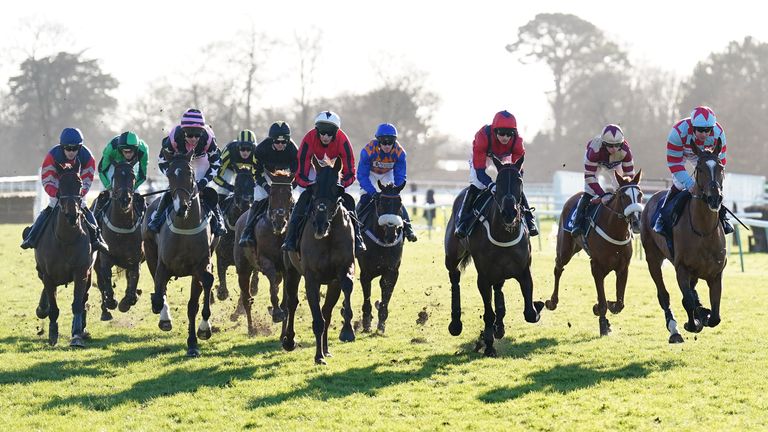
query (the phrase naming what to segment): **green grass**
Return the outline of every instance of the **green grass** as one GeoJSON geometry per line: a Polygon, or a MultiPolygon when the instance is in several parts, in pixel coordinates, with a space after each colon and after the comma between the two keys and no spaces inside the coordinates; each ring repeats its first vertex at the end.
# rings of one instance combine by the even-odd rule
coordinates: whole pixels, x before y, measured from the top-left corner
{"type": "MultiPolygon", "coordinates": [[[[209,341],[201,341],[202,358],[185,359],[187,278],[171,282],[168,289],[175,327],[169,334],[160,331],[148,305],[152,282],[146,267],[142,266],[140,302],[126,315],[116,311],[113,322],[98,322],[99,290],[91,288],[90,331],[94,338],[85,349],[69,349],[72,287],[59,289],[61,339],[56,347],[46,346],[47,336],[36,334],[48,325],[34,314],[41,285],[35,273],[33,252],[18,249],[21,225],[0,225],[0,259],[4,284],[0,317],[0,418],[5,430],[234,430],[264,428],[271,430],[424,430],[447,429],[492,430],[760,430],[768,423],[768,361],[765,349],[768,331],[765,303],[768,255],[747,254],[743,274],[733,254],[725,273],[721,325],[696,335],[684,332],[685,344],[670,346],[654,287],[643,261],[632,261],[624,312],[609,316],[614,334],[600,339],[597,318],[590,312],[596,297],[586,255],[577,255],[565,269],[558,310],[544,312],[539,324],[524,323],[519,289],[515,281],[506,283],[507,336],[496,343],[500,357],[488,359],[472,351],[481,327],[481,305],[472,266],[463,277],[464,334],[452,338],[447,330],[450,313],[450,285],[444,268],[441,233],[407,246],[385,336],[358,333],[357,342],[345,344],[338,341],[340,318],[337,307],[331,332],[329,366],[314,366],[314,341],[302,283],[296,328],[300,349],[285,353],[277,340],[280,327],[270,324],[266,312],[268,294],[264,277],[255,304],[263,336],[247,338],[244,320],[230,322],[234,299],[213,304],[213,324],[220,329],[209,341]],[[423,326],[415,321],[423,309],[430,314],[423,326]]],[[[534,298],[547,299],[552,291],[554,244],[545,225],[541,252],[534,242],[534,298]]],[[[680,326],[685,315],[670,265],[664,271],[680,326]]],[[[361,290],[357,281],[353,297],[356,321],[360,318],[361,290]]],[[[699,284],[703,303],[708,304],[706,284],[699,284]]],[[[231,293],[237,282],[232,267],[229,280],[231,293]]],[[[117,296],[122,296],[124,281],[118,279],[117,296]]],[[[380,296],[374,283],[374,300],[380,296]]]]}

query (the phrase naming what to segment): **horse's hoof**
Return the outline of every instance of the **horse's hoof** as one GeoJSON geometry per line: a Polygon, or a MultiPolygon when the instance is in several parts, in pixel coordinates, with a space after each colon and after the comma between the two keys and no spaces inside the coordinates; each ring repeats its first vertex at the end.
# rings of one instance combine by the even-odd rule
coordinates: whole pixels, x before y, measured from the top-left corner
{"type": "Polygon", "coordinates": [[[210,329],[204,330],[198,329],[197,333],[197,337],[202,340],[209,340],[212,334],[210,329]]]}
{"type": "Polygon", "coordinates": [[[85,344],[83,339],[80,335],[76,335],[71,338],[70,345],[72,347],[80,348],[84,348],[85,344]]]}
{"type": "Polygon", "coordinates": [[[36,307],[36,316],[40,319],[44,319],[48,317],[49,315],[49,309],[42,309],[38,307],[37,309],[36,307]]]}
{"type": "Polygon", "coordinates": [[[102,321],[109,321],[113,319],[113,315],[107,310],[103,310],[100,319],[102,321]]]}
{"type": "Polygon", "coordinates": [[[58,336],[55,337],[51,337],[49,336],[48,344],[53,347],[54,346],[56,346],[58,341],[58,336]]]}
{"type": "Polygon", "coordinates": [[[711,310],[708,309],[703,307],[698,307],[696,311],[696,315],[699,320],[701,321],[703,327],[704,326],[708,326],[711,314],[711,310]]]}
{"type": "Polygon", "coordinates": [[[293,339],[283,338],[282,341],[282,345],[283,349],[289,352],[293,351],[296,347],[296,343],[293,339]]]}
{"type": "Polygon", "coordinates": [[[542,311],[545,307],[545,303],[541,301],[534,301],[533,303],[534,307],[537,312],[537,314],[542,311]]]}
{"type": "Polygon", "coordinates": [[[386,322],[379,322],[377,325],[377,332],[381,334],[384,334],[386,330],[386,322]]]}
{"type": "Polygon", "coordinates": [[[620,313],[623,309],[624,307],[624,303],[622,302],[614,302],[608,301],[607,304],[608,305],[608,309],[612,314],[616,314],[620,313]]]}
{"type": "Polygon", "coordinates": [[[112,310],[116,309],[118,305],[118,303],[114,298],[110,298],[110,299],[105,300],[105,305],[107,309],[112,310]]]}
{"type": "Polygon", "coordinates": [[[501,339],[504,337],[505,333],[505,327],[502,325],[497,325],[495,329],[494,336],[495,339],[501,339]]]}
{"type": "Polygon", "coordinates": [[[484,356],[493,358],[497,357],[497,350],[492,346],[488,346],[484,352],[484,356]]]}
{"type": "Polygon", "coordinates": [[[186,356],[190,358],[196,358],[200,357],[200,353],[201,354],[199,349],[195,347],[196,348],[189,348],[187,351],[186,356]]]}
{"type": "Polygon", "coordinates": [[[458,336],[462,333],[463,329],[463,325],[461,321],[460,320],[451,321],[449,325],[449,333],[453,336],[458,336]]]}
{"type": "Polygon", "coordinates": [[[355,341],[355,335],[354,331],[350,325],[344,325],[340,333],[339,339],[343,342],[351,342],[355,341]]]}
{"type": "Polygon", "coordinates": [[[332,358],[333,356],[331,352],[329,351],[325,351],[323,355],[326,358],[332,358]]]}
{"type": "Polygon", "coordinates": [[[272,317],[272,322],[275,323],[279,323],[283,322],[286,318],[286,314],[285,313],[282,309],[278,308],[277,309],[273,309],[271,313],[272,317]]]}
{"type": "Polygon", "coordinates": [[[364,315],[362,320],[362,324],[363,332],[367,333],[371,332],[372,319],[372,315],[364,315]]]}
{"type": "Polygon", "coordinates": [[[131,307],[137,303],[137,297],[129,297],[125,296],[127,297],[122,298],[118,304],[118,310],[123,313],[125,313],[129,311],[131,307]]]}
{"type": "Polygon", "coordinates": [[[707,325],[712,328],[715,327],[720,324],[721,320],[722,319],[718,316],[715,317],[711,316],[710,315],[709,321],[708,319],[707,325]]]}
{"type": "Polygon", "coordinates": [[[229,297],[229,293],[227,289],[226,288],[222,289],[220,288],[222,287],[217,287],[217,291],[216,298],[221,301],[225,300],[229,297]]]}
{"type": "Polygon", "coordinates": [[[534,312],[536,313],[524,313],[524,317],[526,322],[531,323],[537,323],[540,319],[540,315],[539,311],[534,312]]]}
{"type": "Polygon", "coordinates": [[[691,322],[686,322],[684,325],[685,330],[689,332],[696,333],[702,332],[703,326],[702,322],[695,318],[693,324],[689,323],[691,322]]]}
{"type": "Polygon", "coordinates": [[[162,311],[163,307],[163,300],[162,296],[158,296],[154,293],[152,293],[151,296],[151,309],[153,313],[154,314],[158,314],[162,311]]]}
{"type": "Polygon", "coordinates": [[[601,337],[606,336],[608,336],[611,332],[610,324],[608,320],[604,318],[601,318],[599,322],[600,335],[601,337]]]}
{"type": "Polygon", "coordinates": [[[482,339],[478,339],[480,340],[477,340],[474,348],[473,349],[474,352],[480,352],[480,351],[485,345],[482,339]]]}
{"type": "Polygon", "coordinates": [[[592,311],[595,316],[600,316],[600,313],[598,309],[598,305],[597,303],[593,305],[592,311]]]}
{"type": "Polygon", "coordinates": [[[672,344],[677,344],[685,342],[681,334],[677,333],[670,335],[669,339],[669,343],[672,344]]]}
{"type": "Polygon", "coordinates": [[[550,299],[545,301],[545,307],[549,310],[551,311],[556,310],[558,303],[557,301],[554,301],[550,299]]]}
{"type": "Polygon", "coordinates": [[[171,331],[172,329],[172,322],[169,320],[160,320],[158,324],[159,328],[163,331],[171,331]]]}
{"type": "Polygon", "coordinates": [[[316,365],[320,365],[324,366],[328,364],[327,363],[325,359],[320,357],[321,358],[315,358],[315,363],[316,365]]]}

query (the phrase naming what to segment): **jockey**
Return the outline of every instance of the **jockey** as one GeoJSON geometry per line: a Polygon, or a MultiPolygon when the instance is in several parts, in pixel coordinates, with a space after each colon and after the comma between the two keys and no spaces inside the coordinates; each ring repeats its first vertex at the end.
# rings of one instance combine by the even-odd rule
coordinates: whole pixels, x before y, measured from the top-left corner
{"type": "MultiPolygon", "coordinates": [[[[461,239],[466,237],[475,219],[472,210],[472,204],[481,191],[489,187],[495,191],[495,184],[485,171],[490,157],[494,155],[499,158],[511,158],[512,163],[516,163],[525,153],[522,137],[518,135],[516,119],[512,114],[505,110],[497,113],[494,117],[492,124],[483,126],[476,134],[474,139],[470,171],[470,184],[461,206],[459,214],[459,219],[455,231],[455,236],[461,239]]],[[[533,213],[534,209],[530,209],[525,194],[521,190],[521,203],[530,237],[538,235],[538,231],[533,213]]]]}
{"type": "Polygon", "coordinates": [[[254,233],[254,226],[259,217],[266,211],[269,204],[268,195],[270,188],[269,177],[265,174],[265,170],[273,171],[282,170],[288,170],[293,176],[297,171],[298,163],[297,156],[298,150],[295,143],[291,138],[291,130],[289,124],[283,121],[277,121],[270,126],[268,137],[257,145],[255,152],[257,160],[255,171],[257,192],[254,197],[256,201],[248,214],[248,218],[238,245],[244,246],[255,244],[254,233]]]}
{"type": "MultiPolygon", "coordinates": [[[[374,139],[365,146],[361,152],[357,170],[357,179],[363,192],[360,198],[359,205],[362,213],[371,202],[373,197],[377,193],[378,181],[384,184],[392,184],[399,186],[405,183],[407,172],[406,153],[397,139],[397,131],[395,125],[384,123],[378,126],[374,139]]],[[[414,232],[406,208],[402,205],[401,210],[404,224],[403,229],[405,235],[409,241],[414,242],[418,240],[414,232]]]]}
{"type": "Polygon", "coordinates": [[[609,170],[621,171],[622,176],[635,176],[633,158],[629,145],[625,138],[622,130],[618,125],[608,124],[602,130],[601,134],[595,137],[587,143],[586,151],[584,159],[584,193],[580,198],[577,205],[572,236],[576,237],[584,234],[583,226],[586,209],[589,203],[595,196],[599,196],[603,204],[607,204],[612,194],[604,191],[598,182],[597,177],[598,171],[609,170]]]}
{"type": "MultiPolygon", "coordinates": [[[[719,139],[722,143],[719,159],[722,165],[726,165],[727,150],[725,133],[721,125],[717,122],[715,114],[710,107],[699,106],[692,111],[690,117],[678,121],[673,127],[668,137],[667,148],[667,165],[672,175],[673,185],[667,193],[661,205],[661,210],[653,228],[656,233],[664,234],[667,227],[671,230],[671,226],[665,226],[669,221],[671,210],[667,204],[681,190],[690,190],[695,184],[694,180],[685,168],[685,161],[696,164],[697,158],[693,153],[692,146],[696,145],[700,150],[715,146],[719,139]]],[[[719,217],[724,229],[725,234],[733,233],[733,227],[726,216],[725,206],[720,206],[719,217]]]]}
{"type": "Polygon", "coordinates": [[[137,173],[134,185],[134,198],[139,217],[143,214],[145,207],[145,201],[143,196],[137,192],[138,188],[146,179],[148,156],[148,148],[144,141],[134,132],[128,131],[112,138],[106,145],[98,166],[99,176],[103,186],[103,190],[97,198],[94,213],[95,220],[99,220],[109,198],[109,192],[112,186],[111,181],[114,170],[113,162],[118,163],[124,162],[139,161],[133,166],[137,173]]]}
{"type": "MultiPolygon", "coordinates": [[[[312,155],[319,159],[340,157],[342,161],[342,171],[341,186],[345,189],[353,183],[355,178],[354,153],[346,135],[340,128],[340,117],[332,111],[322,111],[315,119],[315,127],[306,134],[298,151],[298,168],[295,178],[300,194],[291,216],[287,234],[282,249],[289,251],[296,251],[299,234],[298,225],[306,218],[311,202],[311,190],[307,188],[314,183],[316,174],[311,163],[312,155]]],[[[342,195],[343,204],[352,219],[355,235],[355,250],[356,254],[366,249],[361,237],[359,223],[356,215],[354,199],[345,191],[342,195]]]]}
{"type": "MultiPolygon", "coordinates": [[[[163,139],[158,166],[164,175],[168,167],[168,163],[165,159],[162,148],[172,153],[193,151],[192,165],[197,183],[197,189],[201,194],[216,174],[220,166],[220,154],[216,145],[215,136],[210,126],[206,125],[202,111],[190,107],[183,115],[180,124],[172,128],[168,136],[163,139]]],[[[167,191],[163,195],[156,211],[148,225],[148,230],[158,233],[166,217],[166,210],[172,200],[171,194],[167,191]]],[[[223,223],[223,217],[217,203],[211,210],[213,218],[211,222],[214,236],[224,236],[227,231],[223,223]]]]}
{"type": "MultiPolygon", "coordinates": [[[[42,164],[41,173],[42,186],[49,197],[49,204],[38,216],[31,227],[24,230],[25,235],[21,245],[23,249],[34,248],[37,244],[38,238],[58,200],[59,176],[55,165],[73,165],[79,162],[82,185],[80,196],[84,198],[87,194],[92,184],[94,173],[96,169],[95,162],[91,152],[83,143],[83,136],[80,130],[76,128],[63,128],[60,137],[60,143],[49,151],[42,164]]],[[[94,216],[88,208],[85,199],[81,199],[81,206],[87,222],[85,225],[89,233],[92,249],[109,254],[108,248],[102,239],[94,216]]]]}
{"type": "Polygon", "coordinates": [[[251,130],[245,129],[240,132],[237,139],[227,144],[221,155],[221,165],[217,173],[213,180],[218,190],[220,205],[234,190],[234,185],[230,182],[233,181],[238,170],[247,169],[253,174],[256,166],[256,159],[254,154],[256,138],[255,134],[251,130]]]}

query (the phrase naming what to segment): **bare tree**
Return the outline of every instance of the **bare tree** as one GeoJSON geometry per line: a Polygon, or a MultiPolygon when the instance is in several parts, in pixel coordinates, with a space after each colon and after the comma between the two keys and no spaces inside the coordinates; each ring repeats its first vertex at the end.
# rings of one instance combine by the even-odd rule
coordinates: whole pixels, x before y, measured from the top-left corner
{"type": "Polygon", "coordinates": [[[322,52],[322,31],[317,28],[312,28],[305,34],[294,33],[294,40],[298,49],[299,65],[299,91],[297,115],[297,126],[303,131],[309,130],[311,126],[311,116],[313,115],[311,102],[317,62],[322,52]]]}

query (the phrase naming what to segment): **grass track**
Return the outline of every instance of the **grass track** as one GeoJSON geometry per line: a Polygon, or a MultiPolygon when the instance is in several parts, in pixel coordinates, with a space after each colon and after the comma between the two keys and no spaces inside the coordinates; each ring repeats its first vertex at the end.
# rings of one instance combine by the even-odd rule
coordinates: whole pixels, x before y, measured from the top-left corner
{"type": "MultiPolygon", "coordinates": [[[[114,311],[114,321],[98,322],[98,289],[90,290],[89,329],[94,338],[84,350],[69,349],[72,289],[60,289],[60,338],[58,347],[48,347],[38,329],[48,327],[33,314],[41,287],[34,268],[34,253],[19,249],[21,225],[4,225],[0,227],[0,259],[4,284],[0,317],[0,421],[7,430],[236,430],[254,428],[273,430],[431,430],[438,429],[503,430],[763,430],[768,424],[768,375],[766,289],[768,254],[745,256],[746,273],[739,272],[738,256],[732,255],[725,274],[721,326],[695,335],[684,332],[686,343],[671,347],[645,262],[632,261],[624,312],[610,316],[613,335],[600,339],[597,320],[590,310],[596,298],[586,256],[575,256],[563,275],[559,307],[555,312],[545,311],[539,324],[524,323],[518,284],[507,282],[507,337],[497,342],[499,358],[487,359],[471,350],[481,327],[481,306],[472,266],[463,278],[464,333],[458,337],[449,336],[450,296],[440,234],[407,246],[400,279],[393,298],[386,336],[358,333],[358,340],[347,345],[338,341],[339,326],[333,326],[329,344],[334,355],[325,368],[313,365],[314,341],[302,284],[296,335],[301,347],[289,354],[278,344],[279,327],[268,323],[266,282],[263,277],[255,308],[264,336],[248,338],[243,318],[230,322],[234,299],[214,304],[212,322],[219,329],[209,341],[201,341],[202,358],[185,359],[187,277],[168,284],[175,328],[169,333],[160,332],[148,301],[152,281],[144,265],[139,287],[145,292],[129,314],[114,311]],[[418,313],[425,309],[430,315],[425,325],[416,324],[418,313]]],[[[545,238],[542,252],[534,247],[534,299],[546,299],[551,292],[554,244],[545,238]]],[[[681,324],[684,312],[670,265],[663,269],[672,297],[673,309],[681,324]]],[[[356,280],[353,299],[355,320],[360,319],[361,290],[356,280]]],[[[708,306],[706,285],[699,286],[702,302],[708,306]]],[[[232,267],[229,280],[231,293],[237,282],[232,267]]],[[[125,281],[119,280],[115,295],[122,296],[125,281]]],[[[334,324],[341,319],[336,308],[334,324]]]]}

